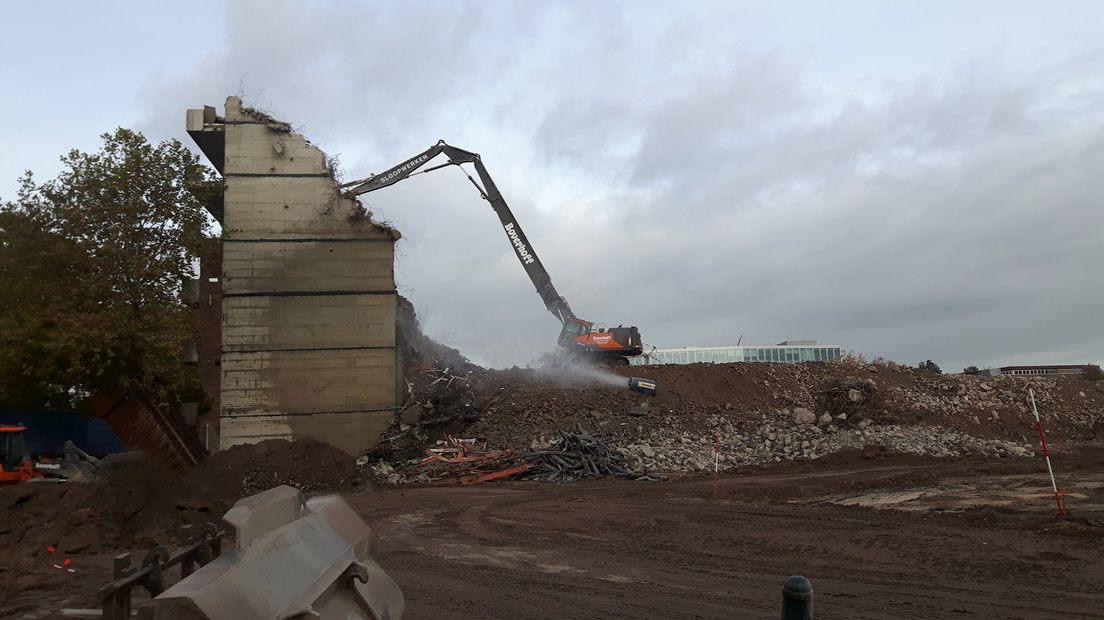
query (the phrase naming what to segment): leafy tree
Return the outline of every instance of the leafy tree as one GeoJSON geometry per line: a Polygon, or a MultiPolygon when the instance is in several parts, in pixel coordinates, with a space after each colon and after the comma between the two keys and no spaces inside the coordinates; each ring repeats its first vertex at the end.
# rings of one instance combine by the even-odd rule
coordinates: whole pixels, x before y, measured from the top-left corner
{"type": "Polygon", "coordinates": [[[1104,372],[1099,365],[1091,364],[1087,366],[1082,375],[1085,380],[1098,381],[1104,380],[1104,372]]]}
{"type": "Polygon", "coordinates": [[[917,370],[929,372],[936,374],[942,374],[942,370],[936,363],[929,359],[921,363],[917,366],[917,370]]]}
{"type": "Polygon", "coordinates": [[[96,154],[73,150],[61,158],[63,169],[56,179],[38,184],[30,171],[21,178],[16,200],[0,203],[0,404],[69,408],[94,391],[132,382],[163,398],[176,398],[198,386],[196,370],[180,362],[181,343],[195,338],[196,317],[179,299],[181,280],[195,275],[193,264],[211,227],[202,205],[208,192],[221,191],[213,173],[176,139],[152,146],[141,133],[120,129],[102,136],[103,144],[96,154]]]}
{"type": "Polygon", "coordinates": [[[971,365],[964,368],[963,373],[967,375],[980,375],[980,369],[976,366],[971,365]]]}

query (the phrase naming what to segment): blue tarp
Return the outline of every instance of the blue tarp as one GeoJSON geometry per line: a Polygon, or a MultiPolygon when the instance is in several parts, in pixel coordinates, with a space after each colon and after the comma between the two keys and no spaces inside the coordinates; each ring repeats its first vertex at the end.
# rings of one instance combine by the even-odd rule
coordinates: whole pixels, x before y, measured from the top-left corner
{"type": "Polygon", "coordinates": [[[32,455],[61,456],[64,451],[64,441],[71,440],[78,447],[94,456],[100,457],[112,453],[125,452],[126,448],[104,420],[91,416],[70,412],[22,410],[14,409],[0,409],[0,425],[19,425],[27,428],[24,435],[28,448],[32,455]]]}

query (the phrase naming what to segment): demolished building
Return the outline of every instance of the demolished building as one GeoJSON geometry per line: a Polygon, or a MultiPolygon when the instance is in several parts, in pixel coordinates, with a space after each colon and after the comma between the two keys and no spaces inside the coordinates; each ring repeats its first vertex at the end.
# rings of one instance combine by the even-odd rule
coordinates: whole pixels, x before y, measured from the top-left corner
{"type": "Polygon", "coordinates": [[[393,268],[394,245],[400,236],[398,231],[373,221],[355,201],[342,196],[327,156],[287,124],[244,106],[238,97],[228,97],[221,117],[212,106],[187,111],[187,131],[225,181],[221,202],[207,207],[222,226],[221,307],[220,349],[203,353],[218,356],[218,447],[276,439],[320,439],[355,454],[373,445],[390,423],[402,392],[401,363],[396,345],[397,296],[393,268]]]}

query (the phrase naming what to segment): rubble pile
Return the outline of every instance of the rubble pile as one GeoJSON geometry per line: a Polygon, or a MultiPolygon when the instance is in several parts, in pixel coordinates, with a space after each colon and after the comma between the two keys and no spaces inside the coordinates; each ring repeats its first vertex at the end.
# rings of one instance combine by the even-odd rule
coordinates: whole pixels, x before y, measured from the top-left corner
{"type": "Polygon", "coordinates": [[[884,409],[876,383],[871,379],[841,378],[831,378],[821,383],[816,390],[815,406],[820,418],[829,423],[834,420],[842,423],[855,424],[876,414],[884,409]]]}
{"type": "Polygon", "coordinates": [[[999,439],[983,439],[956,431],[936,427],[872,426],[869,421],[860,422],[854,427],[804,423],[804,419],[787,424],[784,418],[763,415],[753,423],[737,424],[721,416],[709,416],[706,423],[710,431],[658,432],[644,432],[636,437],[636,442],[625,445],[630,465],[655,468],[661,471],[711,471],[714,466],[714,446],[719,446],[717,459],[722,470],[751,465],[759,465],[799,459],[814,460],[842,450],[875,446],[894,452],[941,457],[980,456],[1033,456],[1031,444],[999,439]]]}
{"type": "MultiPolygon", "coordinates": [[[[388,464],[418,462],[425,448],[453,433],[479,440],[490,450],[510,450],[519,455],[550,450],[564,435],[582,427],[618,447],[625,457],[615,465],[628,470],[699,471],[713,467],[713,444],[720,439],[719,463],[725,468],[801,459],[815,459],[842,450],[872,446],[905,453],[938,456],[1030,456],[1036,441],[1027,393],[1033,390],[1049,434],[1054,440],[1091,438],[1104,428],[1104,384],[1071,377],[1048,377],[940,375],[888,362],[868,363],[861,359],[830,363],[775,364],[771,363],[701,364],[608,368],[559,368],[557,373],[531,369],[486,370],[475,366],[456,351],[435,343],[421,332],[409,303],[400,318],[408,395],[406,403],[379,449],[369,454],[379,480],[441,480],[435,472],[397,471],[388,464]],[[641,376],[658,381],[659,394],[650,398],[619,386],[618,377],[641,376]]],[[[541,461],[532,463],[547,477],[558,476],[541,461]]]]}
{"type": "Polygon", "coordinates": [[[463,439],[450,436],[425,450],[425,456],[392,462],[380,461],[373,463],[366,457],[362,462],[369,465],[377,480],[390,484],[425,483],[449,483],[474,484],[502,478],[529,479],[553,482],[561,482],[587,478],[617,477],[634,480],[658,480],[663,478],[650,473],[634,471],[626,465],[628,458],[607,438],[579,427],[571,432],[560,432],[557,437],[542,448],[520,454],[512,450],[490,450],[473,439],[463,439]]]}
{"type": "Polygon", "coordinates": [[[482,389],[495,392],[494,402],[464,434],[487,441],[493,447],[537,451],[548,446],[564,429],[593,428],[623,449],[626,468],[653,468],[660,471],[699,471],[713,468],[713,445],[719,434],[721,467],[728,468],[798,459],[815,459],[837,451],[874,445],[902,453],[937,456],[1032,456],[1036,443],[1027,392],[1033,390],[1050,435],[1058,440],[1093,437],[1104,422],[1104,385],[1071,377],[988,377],[936,375],[890,364],[846,363],[693,365],[615,369],[620,375],[639,374],[659,381],[660,393],[653,399],[611,387],[544,381],[535,373],[520,370],[492,372],[484,376],[482,389]]]}
{"type": "Polygon", "coordinates": [[[476,420],[492,401],[480,384],[480,380],[488,371],[473,364],[456,350],[436,342],[422,332],[411,302],[399,295],[397,318],[397,345],[402,362],[405,396],[390,428],[370,455],[375,460],[393,460],[417,450],[421,446],[463,429],[476,420]]]}

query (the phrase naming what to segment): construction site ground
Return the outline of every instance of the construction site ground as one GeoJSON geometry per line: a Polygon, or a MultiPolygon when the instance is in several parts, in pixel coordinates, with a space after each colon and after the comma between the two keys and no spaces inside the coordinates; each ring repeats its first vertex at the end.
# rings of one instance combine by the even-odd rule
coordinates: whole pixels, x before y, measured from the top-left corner
{"type": "Polygon", "coordinates": [[[1071,518],[1059,522],[1041,459],[944,459],[855,451],[810,463],[788,464],[721,476],[716,497],[710,475],[655,483],[608,480],[558,484],[520,482],[468,487],[454,486],[404,487],[348,497],[381,538],[382,562],[402,587],[411,617],[492,618],[778,618],[783,578],[801,573],[814,582],[816,618],[1100,618],[1104,609],[1104,450],[1100,445],[1063,458],[1071,518]]]}
{"type": "MultiPolygon", "coordinates": [[[[1068,493],[1069,519],[1058,521],[1042,458],[939,458],[891,453],[878,448],[844,451],[818,460],[748,468],[720,475],[715,496],[712,475],[687,475],[659,483],[609,479],[558,484],[524,481],[473,485],[408,485],[345,491],[345,496],[378,534],[380,560],[405,593],[410,617],[491,618],[777,618],[782,580],[795,572],[813,580],[817,618],[1099,618],[1104,605],[1104,446],[1099,441],[1057,445],[1055,460],[1068,493]]],[[[19,617],[67,607],[92,607],[115,550],[78,554],[74,575],[56,571],[40,555],[7,576],[8,598],[0,608],[0,617],[19,617]]]]}
{"type": "Polygon", "coordinates": [[[441,362],[409,371],[412,404],[397,417],[390,449],[358,458],[321,442],[276,440],[220,451],[186,473],[142,470],[90,484],[26,484],[0,489],[0,618],[41,618],[58,609],[97,607],[96,590],[110,579],[113,555],[130,550],[138,561],[156,543],[175,549],[172,533],[185,523],[216,522],[237,499],[282,483],[309,493],[342,492],[379,535],[380,562],[404,590],[410,617],[495,618],[735,618],[778,617],[781,584],[789,574],[803,574],[814,582],[818,618],[1104,618],[1104,384],[1076,379],[940,376],[887,364],[754,364],[673,366],[617,369],[657,379],[662,389],[643,416],[631,413],[644,397],[600,379],[521,369],[494,371],[441,362]],[[578,427],[600,434],[625,453],[627,466],[668,476],[661,482],[603,479],[556,483],[512,479],[467,486],[420,465],[437,438],[457,432],[476,441],[480,450],[539,451],[552,447],[558,434],[578,427]],[[1058,520],[1029,399],[1037,399],[1054,446],[1055,469],[1068,501],[1069,518],[1058,520]],[[712,471],[715,447],[722,472],[714,496],[712,471]],[[73,573],[54,566],[71,558],[73,573]]]}

